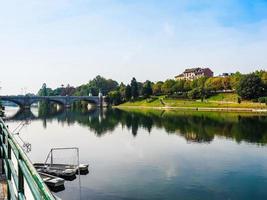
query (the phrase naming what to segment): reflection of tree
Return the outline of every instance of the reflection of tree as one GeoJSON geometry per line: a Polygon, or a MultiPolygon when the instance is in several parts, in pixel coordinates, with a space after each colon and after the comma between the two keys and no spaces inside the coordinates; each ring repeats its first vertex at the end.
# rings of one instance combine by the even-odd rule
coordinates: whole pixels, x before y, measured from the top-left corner
{"type": "Polygon", "coordinates": [[[261,144],[267,144],[267,116],[255,116],[246,114],[222,113],[224,114],[216,113],[186,112],[164,111],[155,110],[151,111],[126,111],[115,109],[110,109],[102,111],[97,109],[88,111],[89,110],[66,110],[56,111],[55,109],[41,108],[44,110],[39,110],[39,116],[38,118],[43,120],[45,125],[47,121],[56,120],[63,124],[73,125],[75,123],[88,128],[99,136],[114,131],[117,126],[127,127],[132,132],[133,136],[137,136],[140,127],[150,133],[153,127],[165,130],[168,134],[178,134],[184,137],[187,141],[196,142],[209,142],[213,140],[215,136],[223,136],[229,138],[233,138],[238,142],[244,141],[261,144]]]}

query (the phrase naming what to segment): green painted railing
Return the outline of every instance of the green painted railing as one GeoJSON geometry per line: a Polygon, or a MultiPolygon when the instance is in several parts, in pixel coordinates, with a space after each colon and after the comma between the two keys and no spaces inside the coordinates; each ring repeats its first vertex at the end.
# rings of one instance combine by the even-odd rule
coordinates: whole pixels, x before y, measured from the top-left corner
{"type": "Polygon", "coordinates": [[[27,199],[44,200],[57,200],[52,194],[41,178],[29,159],[21,147],[13,136],[9,131],[2,119],[0,117],[0,157],[3,161],[3,168],[6,176],[7,182],[7,194],[8,200],[23,200],[27,199]]]}

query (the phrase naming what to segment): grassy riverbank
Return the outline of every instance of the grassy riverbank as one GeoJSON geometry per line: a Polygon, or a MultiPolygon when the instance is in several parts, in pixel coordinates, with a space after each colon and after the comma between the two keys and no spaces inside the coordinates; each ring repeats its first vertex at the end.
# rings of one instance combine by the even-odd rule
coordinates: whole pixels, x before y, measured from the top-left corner
{"type": "Polygon", "coordinates": [[[265,110],[267,113],[267,108],[266,104],[259,103],[255,103],[250,101],[243,101],[240,103],[237,102],[237,96],[233,94],[219,94],[203,101],[199,100],[188,100],[172,99],[168,99],[164,97],[153,98],[131,102],[127,102],[120,105],[117,107],[129,107],[138,108],[138,107],[142,108],[146,107],[149,108],[172,109],[189,109],[193,110],[197,109],[202,110],[213,110],[242,111],[265,110]]]}

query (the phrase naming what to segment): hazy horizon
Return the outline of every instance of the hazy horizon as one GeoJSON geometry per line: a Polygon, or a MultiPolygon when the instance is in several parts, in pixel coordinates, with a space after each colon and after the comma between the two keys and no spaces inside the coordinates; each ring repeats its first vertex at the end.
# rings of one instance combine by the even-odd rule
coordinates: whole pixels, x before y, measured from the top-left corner
{"type": "Polygon", "coordinates": [[[217,1],[205,0],[180,0],[167,2],[157,0],[137,1],[109,0],[78,0],[74,2],[69,0],[47,1],[36,0],[22,1],[2,2],[0,9],[0,25],[1,29],[0,38],[0,45],[1,94],[22,94],[22,89],[35,94],[44,83],[53,88],[68,84],[76,86],[86,83],[97,75],[113,79],[119,82],[129,83],[133,76],[139,81],[144,81],[148,79],[152,81],[165,80],[181,73],[185,68],[198,67],[210,67],[216,75],[226,72],[237,72],[248,73],[256,70],[267,69],[267,1],[263,0],[252,1],[248,0],[217,1]]]}

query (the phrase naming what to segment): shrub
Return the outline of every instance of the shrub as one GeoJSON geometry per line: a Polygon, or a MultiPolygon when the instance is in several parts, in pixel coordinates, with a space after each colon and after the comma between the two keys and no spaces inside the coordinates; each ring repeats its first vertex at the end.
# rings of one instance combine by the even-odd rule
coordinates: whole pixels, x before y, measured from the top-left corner
{"type": "Polygon", "coordinates": [[[258,100],[259,103],[267,103],[267,97],[260,97],[258,100]]]}
{"type": "Polygon", "coordinates": [[[191,99],[197,99],[201,97],[201,94],[198,88],[196,88],[188,92],[188,97],[191,99]]]}

